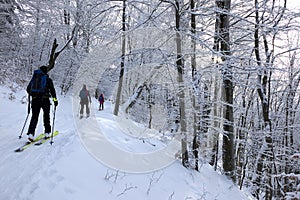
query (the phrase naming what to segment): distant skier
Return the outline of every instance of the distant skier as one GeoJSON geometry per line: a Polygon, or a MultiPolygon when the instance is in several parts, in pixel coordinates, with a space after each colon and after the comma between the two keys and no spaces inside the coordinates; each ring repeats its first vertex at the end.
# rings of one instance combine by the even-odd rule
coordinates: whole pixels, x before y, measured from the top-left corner
{"type": "Polygon", "coordinates": [[[47,66],[42,66],[37,70],[35,70],[32,78],[30,82],[27,87],[27,91],[29,95],[30,95],[32,99],[31,103],[32,115],[30,123],[27,134],[29,142],[33,142],[34,140],[35,131],[39,116],[40,111],[41,107],[43,109],[43,113],[44,129],[45,137],[49,139],[51,131],[50,118],[50,106],[51,104],[49,99],[51,96],[55,106],[55,108],[58,104],[58,102],[56,96],[56,92],[53,83],[52,79],[48,76],[47,72],[48,72],[47,66]]]}
{"type": "Polygon", "coordinates": [[[95,93],[95,99],[98,99],[99,94],[99,90],[100,89],[96,88],[95,93]]]}
{"type": "Polygon", "coordinates": [[[99,111],[104,109],[104,95],[101,93],[98,100],[100,105],[99,106],[99,111]]]}
{"type": "Polygon", "coordinates": [[[80,113],[80,118],[84,117],[83,116],[84,105],[86,108],[86,114],[88,118],[90,114],[89,103],[91,103],[91,97],[88,90],[87,89],[86,85],[83,85],[83,87],[80,92],[79,94],[80,100],[80,106],[81,104],[80,113]]]}

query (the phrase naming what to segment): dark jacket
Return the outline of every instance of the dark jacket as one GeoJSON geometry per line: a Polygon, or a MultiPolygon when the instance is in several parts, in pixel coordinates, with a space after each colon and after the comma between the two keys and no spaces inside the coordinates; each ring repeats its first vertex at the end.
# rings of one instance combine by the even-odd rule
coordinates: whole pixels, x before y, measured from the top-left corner
{"type": "Polygon", "coordinates": [[[31,91],[31,85],[30,81],[27,87],[27,93],[34,98],[48,98],[53,97],[51,98],[56,98],[56,93],[53,83],[52,79],[48,76],[47,78],[46,87],[46,92],[41,94],[33,94],[31,91]]]}
{"type": "Polygon", "coordinates": [[[100,94],[98,101],[101,103],[104,103],[104,98],[103,94],[100,94]]]}

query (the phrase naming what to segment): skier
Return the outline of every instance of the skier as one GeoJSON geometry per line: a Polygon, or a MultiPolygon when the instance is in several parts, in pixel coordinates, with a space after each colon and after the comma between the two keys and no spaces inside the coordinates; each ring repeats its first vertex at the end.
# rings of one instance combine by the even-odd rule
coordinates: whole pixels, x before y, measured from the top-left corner
{"type": "Polygon", "coordinates": [[[98,99],[99,91],[98,87],[97,89],[96,87],[95,94],[95,99],[98,99]]]}
{"type": "Polygon", "coordinates": [[[104,95],[101,93],[98,100],[100,104],[99,107],[99,111],[104,109],[104,95]]]}
{"type": "Polygon", "coordinates": [[[27,93],[31,96],[32,100],[31,103],[32,115],[30,123],[27,134],[29,143],[34,141],[35,131],[39,116],[40,110],[41,109],[43,110],[44,132],[45,138],[49,138],[51,130],[50,119],[50,106],[51,104],[49,99],[51,96],[55,106],[55,109],[58,103],[56,96],[56,92],[53,83],[52,79],[48,76],[47,72],[48,72],[47,66],[41,66],[39,69],[34,71],[34,74],[30,82],[27,87],[27,93]]]}
{"type": "Polygon", "coordinates": [[[86,107],[86,111],[87,117],[89,117],[90,111],[89,107],[89,103],[91,103],[91,97],[88,90],[87,89],[86,85],[83,85],[83,88],[81,90],[79,94],[80,100],[80,106],[81,104],[80,113],[80,120],[83,116],[84,105],[86,107]]]}

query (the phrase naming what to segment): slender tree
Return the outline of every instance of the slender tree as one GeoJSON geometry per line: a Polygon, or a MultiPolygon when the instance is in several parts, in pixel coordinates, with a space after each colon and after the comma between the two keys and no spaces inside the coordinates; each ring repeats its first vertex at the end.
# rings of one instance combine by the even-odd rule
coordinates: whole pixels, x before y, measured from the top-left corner
{"type": "Polygon", "coordinates": [[[124,75],[125,57],[125,53],[126,39],[125,35],[126,27],[126,0],[123,0],[122,20],[122,37],[121,35],[122,41],[121,46],[122,50],[120,68],[120,72],[118,84],[116,99],[115,104],[114,111],[114,115],[118,115],[120,103],[121,103],[121,94],[123,82],[124,75]]]}
{"type": "Polygon", "coordinates": [[[181,143],[182,153],[182,163],[186,168],[188,165],[188,159],[187,138],[187,128],[186,123],[185,102],[185,93],[183,76],[184,72],[184,67],[182,51],[182,47],[181,26],[180,28],[181,18],[180,13],[181,5],[179,4],[182,4],[181,0],[175,0],[175,18],[176,24],[175,22],[176,40],[176,50],[177,57],[176,64],[178,75],[178,80],[179,88],[178,95],[179,99],[180,121],[180,131],[182,135],[181,143]]]}
{"type": "MultiPolygon", "coordinates": [[[[195,85],[196,77],[196,42],[195,38],[196,30],[196,16],[194,12],[195,12],[195,4],[194,0],[190,0],[191,22],[190,20],[191,32],[191,45],[192,53],[191,58],[192,76],[193,82],[195,85]]],[[[193,115],[194,121],[193,120],[194,125],[193,127],[194,131],[192,147],[192,151],[195,159],[195,170],[199,171],[199,162],[198,164],[199,156],[199,135],[198,137],[199,131],[199,125],[197,111],[198,113],[198,106],[196,106],[196,96],[192,94],[192,100],[194,111],[194,117],[193,115]]]]}
{"type": "Polygon", "coordinates": [[[217,0],[216,4],[218,11],[217,17],[219,17],[218,26],[216,31],[219,37],[218,42],[221,58],[222,59],[221,70],[223,78],[224,98],[224,117],[225,119],[223,127],[224,132],[223,135],[223,145],[222,147],[223,151],[222,155],[223,161],[223,168],[226,174],[234,180],[235,180],[235,161],[234,163],[235,155],[234,125],[233,108],[233,89],[232,70],[230,45],[229,26],[229,20],[231,5],[231,0],[217,0]]]}
{"type": "MultiPolygon", "coordinates": [[[[265,134],[263,143],[261,146],[261,151],[262,153],[258,155],[257,164],[257,176],[254,181],[256,190],[254,194],[257,198],[261,191],[262,180],[267,183],[265,190],[264,188],[265,195],[265,199],[272,199],[271,181],[272,167],[271,167],[274,160],[273,138],[272,131],[272,125],[270,117],[270,98],[271,76],[272,72],[270,68],[273,64],[274,60],[272,58],[274,55],[274,44],[276,33],[274,33],[272,41],[273,44],[270,50],[268,39],[268,32],[260,30],[260,24],[264,23],[264,13],[260,17],[260,8],[258,0],[254,0],[255,10],[255,19],[254,42],[254,49],[256,61],[258,68],[258,72],[257,83],[258,87],[257,90],[259,98],[261,103],[262,111],[262,115],[264,123],[263,126],[263,131],[265,134]],[[264,62],[261,57],[260,46],[260,34],[262,35],[265,59],[264,62]],[[264,167],[268,168],[264,173],[264,167]],[[262,177],[265,172],[267,176],[262,177]]],[[[278,15],[278,19],[274,20],[275,21],[269,20],[274,24],[273,27],[277,27],[285,10],[284,8],[283,11],[278,15]]],[[[284,7],[286,7],[286,0],[284,2],[284,7]]]]}

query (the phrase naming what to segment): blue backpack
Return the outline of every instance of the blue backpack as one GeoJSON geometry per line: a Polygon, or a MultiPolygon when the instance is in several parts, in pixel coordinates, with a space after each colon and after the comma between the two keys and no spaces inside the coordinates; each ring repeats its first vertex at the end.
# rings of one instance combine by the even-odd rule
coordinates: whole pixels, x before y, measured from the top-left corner
{"type": "Polygon", "coordinates": [[[48,75],[43,72],[39,69],[37,70],[35,70],[32,78],[30,82],[30,90],[32,94],[41,94],[46,92],[46,88],[47,84],[48,75]]]}

